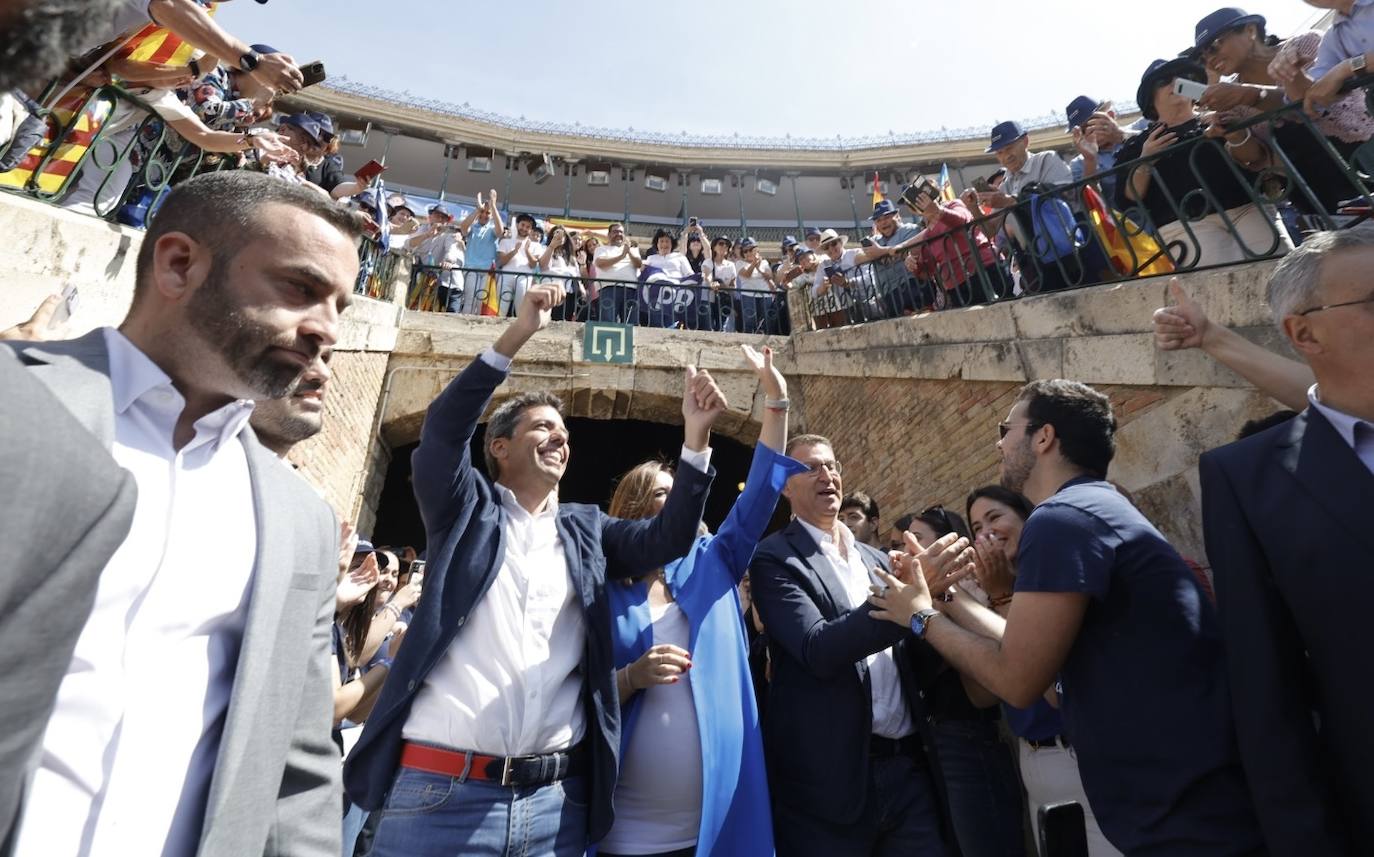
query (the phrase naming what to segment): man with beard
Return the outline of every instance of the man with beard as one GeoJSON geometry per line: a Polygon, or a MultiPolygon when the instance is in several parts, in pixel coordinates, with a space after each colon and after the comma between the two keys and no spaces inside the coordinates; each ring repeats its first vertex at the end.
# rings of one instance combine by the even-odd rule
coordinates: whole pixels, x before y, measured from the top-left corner
{"type": "MultiPolygon", "coordinates": [[[[26,655],[61,676],[16,830],[9,831],[17,855],[158,854],[165,855],[338,854],[338,753],[328,738],[331,707],[329,656],[337,558],[337,530],[330,510],[303,482],[288,473],[247,427],[255,398],[279,398],[290,393],[318,355],[333,345],[357,275],[357,217],[314,192],[244,171],[198,176],[171,191],[147,232],[137,260],[134,301],[120,329],[102,328],[73,341],[9,345],[30,376],[42,382],[133,477],[138,497],[129,532],[92,585],[94,606],[73,640],[47,638],[47,614],[9,614],[6,624],[30,626],[26,655]],[[45,655],[49,645],[70,655],[62,661],[45,655]]],[[[51,448],[45,456],[55,470],[66,467],[63,448],[51,448]]],[[[72,590],[73,603],[91,603],[91,593],[72,590]]]]}
{"type": "Polygon", "coordinates": [[[871,596],[875,617],[895,622],[931,644],[949,663],[1013,706],[1032,706],[1059,678],[1062,712],[1091,807],[1110,843],[1130,855],[1236,855],[1264,853],[1257,823],[1237,752],[1216,613],[1181,557],[1135,507],[1104,479],[1114,452],[1115,420],[1107,397],[1080,382],[1053,380],[1027,383],[1000,429],[1001,483],[1037,504],[1020,537],[1015,592],[1005,622],[962,595],[934,609],[927,582],[934,576],[905,561],[905,580],[881,574],[886,589],[871,596]]]}
{"type": "Polygon", "coordinates": [[[328,365],[333,351],[326,348],[317,356],[289,396],[276,399],[266,399],[255,402],[250,424],[260,443],[284,460],[293,447],[319,433],[323,429],[324,397],[331,375],[328,365]]]}

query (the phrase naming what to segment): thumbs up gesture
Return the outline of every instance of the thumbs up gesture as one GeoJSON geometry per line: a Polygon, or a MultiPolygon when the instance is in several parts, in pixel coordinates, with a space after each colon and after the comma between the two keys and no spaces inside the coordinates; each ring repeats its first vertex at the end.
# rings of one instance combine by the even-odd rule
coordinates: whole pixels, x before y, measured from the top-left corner
{"type": "Polygon", "coordinates": [[[1154,336],[1157,349],[1168,351],[1201,347],[1210,327],[1210,322],[1199,304],[1190,297],[1175,276],[1169,281],[1168,290],[1172,304],[1158,309],[1153,314],[1154,336]]]}

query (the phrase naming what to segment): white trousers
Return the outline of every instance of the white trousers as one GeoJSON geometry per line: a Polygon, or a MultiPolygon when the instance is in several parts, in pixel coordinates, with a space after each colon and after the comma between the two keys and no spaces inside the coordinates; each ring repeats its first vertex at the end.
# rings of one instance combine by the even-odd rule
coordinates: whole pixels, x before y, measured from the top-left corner
{"type": "Polygon", "coordinates": [[[1090,857],[1121,857],[1121,852],[1111,845],[1101,831],[1084,792],[1075,755],[1072,750],[1059,745],[1037,749],[1032,747],[1023,739],[1018,739],[1020,773],[1027,795],[1031,820],[1038,849],[1039,837],[1039,811],[1042,806],[1067,801],[1077,802],[1083,810],[1090,857]]]}
{"type": "Polygon", "coordinates": [[[1181,245],[1169,247],[1168,251],[1179,267],[1198,267],[1247,261],[1246,250],[1253,255],[1285,254],[1295,248],[1275,209],[1248,204],[1225,211],[1233,229],[1228,228],[1220,213],[1214,213],[1200,220],[1185,224],[1175,221],[1159,228],[1160,235],[1166,244],[1180,241],[1181,245]],[[1272,251],[1276,232],[1278,237],[1278,248],[1272,251]]]}

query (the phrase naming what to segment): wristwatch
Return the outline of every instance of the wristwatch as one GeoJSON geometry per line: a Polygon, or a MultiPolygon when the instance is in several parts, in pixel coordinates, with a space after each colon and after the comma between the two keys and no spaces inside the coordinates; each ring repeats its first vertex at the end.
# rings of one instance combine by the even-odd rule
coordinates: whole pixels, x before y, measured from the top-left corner
{"type": "Polygon", "coordinates": [[[910,621],[910,628],[913,634],[918,638],[924,638],[930,620],[935,617],[940,616],[940,612],[932,608],[926,608],[919,611],[913,615],[910,621]]]}
{"type": "Polygon", "coordinates": [[[1359,54],[1349,58],[1347,62],[1352,75],[1357,75],[1363,72],[1366,68],[1366,60],[1364,54],[1359,54]]]}
{"type": "Polygon", "coordinates": [[[238,65],[241,72],[252,73],[258,66],[261,60],[262,56],[259,52],[250,49],[240,57],[238,65]]]}

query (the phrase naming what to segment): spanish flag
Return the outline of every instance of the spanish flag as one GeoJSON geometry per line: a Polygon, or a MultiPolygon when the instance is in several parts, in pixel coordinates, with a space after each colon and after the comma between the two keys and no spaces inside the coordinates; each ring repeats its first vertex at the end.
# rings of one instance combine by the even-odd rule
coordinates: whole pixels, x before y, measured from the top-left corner
{"type": "Polygon", "coordinates": [[[494,265],[488,272],[484,282],[485,290],[480,308],[480,315],[486,317],[496,317],[500,315],[500,289],[496,270],[494,265]]]}
{"type": "Polygon", "coordinates": [[[958,198],[953,187],[947,164],[942,163],[939,179],[940,202],[950,202],[958,198]]]}
{"type": "Polygon", "coordinates": [[[1084,186],[1082,194],[1084,204],[1094,229],[1114,269],[1123,276],[1147,276],[1170,273],[1175,270],[1172,260],[1156,240],[1142,228],[1118,212],[1110,211],[1100,194],[1090,186],[1084,186]],[[1125,228],[1117,228],[1119,223],[1125,228]]]}

